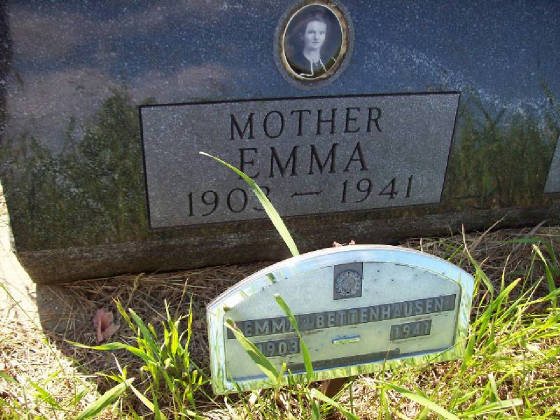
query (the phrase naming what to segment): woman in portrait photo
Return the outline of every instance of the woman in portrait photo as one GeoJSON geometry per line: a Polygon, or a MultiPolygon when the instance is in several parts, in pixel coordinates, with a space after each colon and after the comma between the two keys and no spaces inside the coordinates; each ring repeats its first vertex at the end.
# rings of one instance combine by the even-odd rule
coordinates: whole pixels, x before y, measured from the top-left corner
{"type": "Polygon", "coordinates": [[[340,47],[341,39],[340,28],[334,14],[322,6],[308,6],[293,17],[286,29],[284,44],[286,59],[292,71],[301,78],[315,79],[325,74],[336,62],[340,47]]]}

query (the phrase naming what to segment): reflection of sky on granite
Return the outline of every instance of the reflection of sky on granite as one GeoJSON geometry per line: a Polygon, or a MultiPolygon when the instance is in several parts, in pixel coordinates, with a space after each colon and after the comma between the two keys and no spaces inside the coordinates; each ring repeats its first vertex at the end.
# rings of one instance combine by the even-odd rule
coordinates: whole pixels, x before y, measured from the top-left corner
{"type": "Polygon", "coordinates": [[[415,92],[434,90],[463,90],[474,87],[487,103],[515,108],[526,106],[537,107],[545,101],[540,84],[544,80],[556,95],[560,97],[560,56],[555,52],[560,44],[560,3],[556,1],[486,1],[452,2],[434,1],[412,2],[406,1],[376,2],[361,0],[343,2],[354,23],[356,43],[350,65],[334,83],[319,89],[303,92],[285,81],[277,69],[273,57],[273,37],[278,21],[290,4],[284,1],[249,0],[241,2],[202,0],[145,3],[124,0],[111,2],[49,2],[37,1],[12,1],[8,9],[14,46],[14,72],[23,85],[14,77],[10,80],[8,99],[13,128],[34,126],[41,132],[62,130],[71,116],[83,118],[93,111],[113,86],[126,85],[138,101],[152,95],[160,103],[223,99],[367,93],[415,92]],[[26,110],[29,114],[25,122],[16,116],[26,110]]]}

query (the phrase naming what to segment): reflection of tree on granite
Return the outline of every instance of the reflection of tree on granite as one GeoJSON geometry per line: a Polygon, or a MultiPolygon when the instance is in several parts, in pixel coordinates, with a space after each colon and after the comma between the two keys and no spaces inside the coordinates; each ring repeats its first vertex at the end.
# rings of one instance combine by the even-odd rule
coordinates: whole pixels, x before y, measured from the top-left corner
{"type": "MultiPolygon", "coordinates": [[[[132,241],[145,239],[148,235],[139,127],[137,110],[126,90],[116,90],[103,103],[90,122],[83,127],[83,137],[77,140],[71,136],[74,121],[69,122],[66,144],[61,154],[54,154],[29,135],[9,139],[3,138],[0,147],[0,175],[8,202],[10,217],[19,250],[36,250],[132,241]]],[[[445,187],[442,211],[464,209],[521,206],[537,206],[543,203],[543,191],[556,140],[560,133],[558,105],[550,93],[544,90],[554,109],[540,117],[520,114],[511,115],[507,118],[501,114],[491,115],[474,97],[463,99],[455,135],[456,141],[451,155],[445,187]]],[[[410,215],[421,214],[421,208],[385,209],[386,214],[410,215]]]]}
{"type": "Polygon", "coordinates": [[[124,241],[136,238],[140,231],[146,231],[145,203],[139,128],[137,109],[131,102],[127,92],[115,91],[113,95],[105,100],[101,108],[96,114],[93,122],[85,128],[85,133],[81,142],[72,141],[67,145],[69,153],[63,154],[65,173],[70,182],[78,191],[81,198],[80,203],[84,208],[84,214],[94,215],[97,221],[94,233],[96,243],[108,239],[112,242],[124,241]]]}
{"type": "Polygon", "coordinates": [[[5,138],[0,148],[0,173],[10,214],[10,219],[18,248],[29,249],[37,249],[48,241],[49,235],[56,237],[66,222],[64,192],[57,183],[60,171],[60,162],[54,157],[50,151],[40,145],[35,138],[22,135],[16,138],[5,138]]]}
{"type": "MultiPolygon", "coordinates": [[[[455,136],[456,142],[450,159],[444,194],[444,203],[446,207],[459,209],[476,208],[490,208],[520,206],[537,206],[544,201],[543,191],[556,141],[560,132],[559,120],[552,109],[548,110],[542,118],[519,112],[506,117],[503,111],[491,116],[477,97],[470,97],[463,101],[459,114],[455,136]]],[[[544,91],[554,109],[558,106],[549,91],[544,91]]]]}
{"type": "MultiPolygon", "coordinates": [[[[127,92],[123,90],[115,90],[112,96],[106,99],[91,121],[83,127],[84,134],[82,140],[75,140],[69,133],[63,152],[57,155],[39,144],[33,137],[22,137],[3,144],[0,150],[2,161],[1,174],[7,196],[12,225],[18,247],[23,250],[44,249],[136,240],[146,236],[147,225],[138,117],[136,108],[127,92]]],[[[71,121],[68,132],[72,132],[71,121]]]]}

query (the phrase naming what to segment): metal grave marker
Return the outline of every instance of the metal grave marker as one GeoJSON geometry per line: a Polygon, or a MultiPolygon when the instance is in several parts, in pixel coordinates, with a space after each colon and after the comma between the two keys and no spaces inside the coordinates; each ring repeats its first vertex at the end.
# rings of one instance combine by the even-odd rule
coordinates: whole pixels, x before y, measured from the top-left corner
{"type": "Polygon", "coordinates": [[[474,281],[471,275],[451,263],[424,253],[399,247],[376,245],[359,245],[319,250],[282,261],[253,274],[229,289],[208,305],[207,314],[213,389],[217,393],[268,387],[267,378],[225,326],[226,319],[231,319],[242,332],[279,369],[284,361],[293,374],[305,373],[299,340],[287,317],[275,300],[277,293],[284,299],[294,314],[313,363],[315,381],[373,372],[383,365],[392,367],[411,359],[416,363],[427,363],[458,358],[463,354],[468,327],[474,281]]]}

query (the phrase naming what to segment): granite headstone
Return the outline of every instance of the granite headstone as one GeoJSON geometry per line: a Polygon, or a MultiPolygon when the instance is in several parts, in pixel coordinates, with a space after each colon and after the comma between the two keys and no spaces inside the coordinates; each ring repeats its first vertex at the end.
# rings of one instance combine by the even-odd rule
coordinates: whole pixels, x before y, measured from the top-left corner
{"type": "Polygon", "coordinates": [[[268,1],[111,2],[16,0],[0,3],[0,131],[0,178],[5,192],[18,258],[37,282],[52,282],[138,271],[164,270],[287,257],[287,253],[278,235],[240,179],[198,151],[215,154],[242,168],[267,190],[303,251],[326,247],[334,240],[354,239],[359,243],[389,243],[411,235],[434,235],[465,227],[469,229],[485,228],[501,218],[504,226],[558,221],[558,151],[554,152],[560,131],[558,108],[560,85],[557,56],[560,4],[554,1],[442,2],[373,2],[364,0],[268,1]]]}

